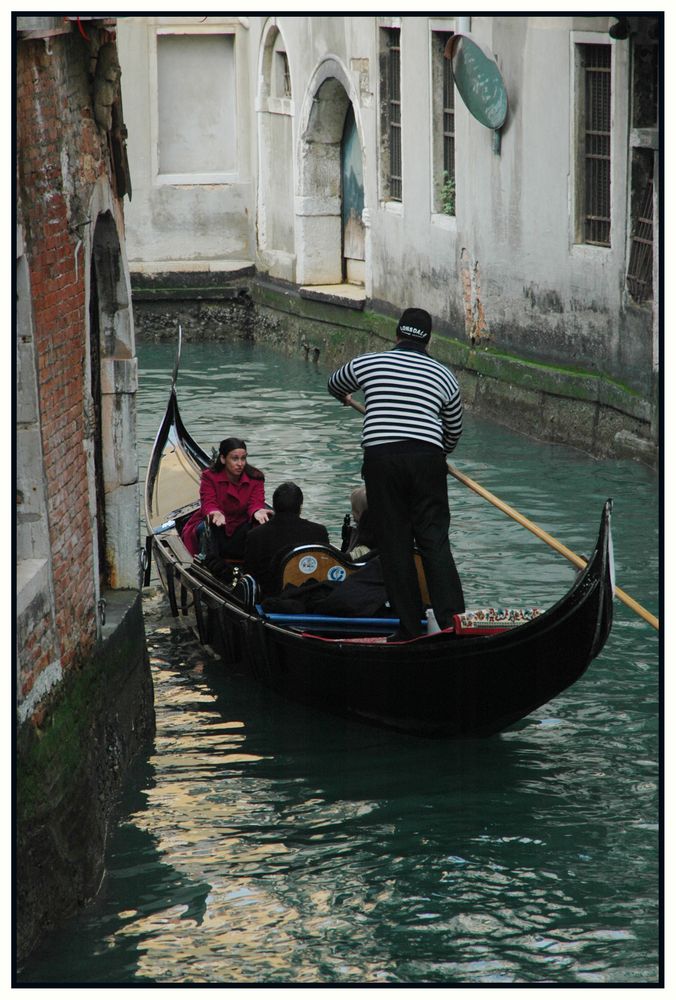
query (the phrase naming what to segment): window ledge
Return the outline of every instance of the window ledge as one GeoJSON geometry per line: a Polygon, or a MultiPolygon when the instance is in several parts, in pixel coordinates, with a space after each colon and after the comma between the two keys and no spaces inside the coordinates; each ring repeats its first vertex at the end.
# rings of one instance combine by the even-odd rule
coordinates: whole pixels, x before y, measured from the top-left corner
{"type": "Polygon", "coordinates": [[[212,185],[211,186],[234,184],[240,182],[239,174],[235,172],[215,172],[213,173],[203,173],[157,174],[155,179],[158,186],[167,186],[186,187],[212,185]]]}
{"type": "Polygon", "coordinates": [[[612,247],[608,247],[589,244],[573,243],[571,246],[571,253],[578,256],[595,256],[606,255],[612,251],[612,247]]]}
{"type": "Polygon", "coordinates": [[[457,217],[454,215],[449,215],[445,213],[432,213],[431,220],[432,225],[451,231],[455,231],[457,228],[457,217]]]}
{"type": "Polygon", "coordinates": [[[382,210],[390,214],[399,216],[403,216],[403,203],[400,201],[384,200],[380,202],[382,210]]]}
{"type": "Polygon", "coordinates": [[[262,99],[259,103],[257,110],[283,116],[294,116],[294,104],[291,98],[269,96],[262,99]]]}

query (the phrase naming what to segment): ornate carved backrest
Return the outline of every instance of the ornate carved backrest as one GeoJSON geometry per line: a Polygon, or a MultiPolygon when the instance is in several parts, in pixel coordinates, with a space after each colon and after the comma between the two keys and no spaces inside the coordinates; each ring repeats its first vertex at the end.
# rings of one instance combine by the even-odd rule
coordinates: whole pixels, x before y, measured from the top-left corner
{"type": "MultiPolygon", "coordinates": [[[[366,564],[362,562],[352,562],[334,546],[311,544],[298,547],[290,551],[282,558],[279,568],[279,591],[289,584],[299,586],[311,579],[319,581],[342,582],[349,575],[366,564]]],[[[429,595],[420,554],[416,552],[414,556],[423,603],[429,607],[429,595]]]]}
{"type": "Polygon", "coordinates": [[[338,550],[326,545],[310,544],[295,548],[286,554],[281,561],[279,571],[280,589],[289,584],[299,586],[311,579],[319,581],[341,582],[364,563],[353,563],[338,550]]]}

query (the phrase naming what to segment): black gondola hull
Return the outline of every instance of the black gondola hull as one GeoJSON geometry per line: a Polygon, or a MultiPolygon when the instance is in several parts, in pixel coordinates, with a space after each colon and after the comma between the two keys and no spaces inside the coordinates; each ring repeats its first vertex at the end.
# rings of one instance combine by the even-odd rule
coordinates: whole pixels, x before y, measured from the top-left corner
{"type": "Polygon", "coordinates": [[[594,554],[567,594],[555,605],[533,620],[500,634],[474,637],[443,633],[406,643],[388,643],[351,635],[341,639],[313,635],[311,616],[303,631],[271,622],[259,611],[241,606],[231,590],[190,558],[180,544],[176,529],[164,531],[156,526],[169,513],[157,499],[156,485],[166,451],[176,465],[176,456],[198,476],[208,459],[183,428],[173,386],[170,401],[155,444],[146,485],[146,512],[154,556],[174,615],[190,615],[201,641],[215,650],[227,664],[239,663],[257,680],[283,697],[342,716],[412,734],[439,737],[481,737],[500,732],[554,698],[580,678],[605,643],[612,624],[612,563],[610,533],[611,501],[605,503],[594,554]]]}

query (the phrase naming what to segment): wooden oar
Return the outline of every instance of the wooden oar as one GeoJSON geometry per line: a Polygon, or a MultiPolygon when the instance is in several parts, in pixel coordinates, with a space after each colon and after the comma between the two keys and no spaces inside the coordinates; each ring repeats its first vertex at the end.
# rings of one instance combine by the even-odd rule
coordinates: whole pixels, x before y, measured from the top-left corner
{"type": "MultiPolygon", "coordinates": [[[[565,557],[577,567],[583,569],[587,564],[585,560],[573,552],[534,523],[469,477],[462,473],[449,463],[447,463],[449,473],[460,482],[495,506],[508,516],[534,534],[565,557]]],[[[618,587],[614,587],[617,598],[646,621],[655,629],[659,630],[659,620],[618,587]]],[[[364,415],[365,407],[348,395],[344,401],[344,405],[348,405],[364,415]]]]}

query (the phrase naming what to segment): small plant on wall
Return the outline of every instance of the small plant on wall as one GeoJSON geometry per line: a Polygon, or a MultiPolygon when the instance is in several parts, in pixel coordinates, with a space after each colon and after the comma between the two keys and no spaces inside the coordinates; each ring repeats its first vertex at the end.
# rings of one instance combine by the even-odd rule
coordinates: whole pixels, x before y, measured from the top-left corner
{"type": "Polygon", "coordinates": [[[452,216],[455,216],[456,191],[455,184],[455,178],[451,178],[446,170],[444,171],[441,189],[441,201],[442,213],[452,216]]]}

